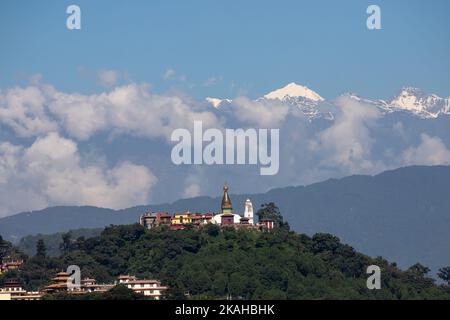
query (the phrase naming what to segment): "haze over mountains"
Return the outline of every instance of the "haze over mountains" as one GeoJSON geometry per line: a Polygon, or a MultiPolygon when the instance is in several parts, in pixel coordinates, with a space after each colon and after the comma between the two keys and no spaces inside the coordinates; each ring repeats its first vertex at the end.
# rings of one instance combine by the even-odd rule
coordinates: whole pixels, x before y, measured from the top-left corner
{"type": "MultiPolygon", "coordinates": [[[[307,186],[279,188],[260,194],[251,194],[231,195],[235,213],[242,213],[244,201],[248,196],[253,202],[255,210],[263,203],[273,201],[280,207],[281,211],[294,230],[311,235],[318,232],[328,232],[336,235],[362,252],[374,256],[380,255],[390,260],[398,262],[401,267],[407,267],[418,261],[430,267],[435,271],[440,267],[450,265],[450,252],[448,248],[450,241],[450,166],[412,166],[382,173],[375,176],[352,176],[340,179],[332,179],[307,186]]],[[[115,210],[92,207],[55,207],[33,212],[23,213],[0,219],[0,233],[5,239],[17,242],[24,235],[42,233],[46,234],[86,227],[97,228],[112,224],[127,224],[137,222],[140,214],[146,211],[180,212],[188,210],[195,212],[215,212],[219,211],[221,186],[217,185],[215,192],[218,196],[213,198],[201,197],[179,200],[174,203],[134,207],[121,210],[115,210]]],[[[235,181],[229,181],[232,192],[235,181]]]]}
{"type": "Polygon", "coordinates": [[[0,208],[0,217],[20,212],[61,205],[90,205],[117,209],[130,207],[138,204],[172,202],[177,199],[199,196],[215,196],[217,188],[225,180],[234,179],[234,193],[263,193],[270,189],[292,185],[306,185],[332,178],[338,178],[356,174],[374,174],[401,167],[415,165],[450,165],[450,126],[449,99],[425,93],[418,89],[404,88],[393,99],[381,100],[365,99],[353,94],[345,94],[334,99],[326,99],[312,89],[293,83],[268,93],[257,99],[241,96],[225,100],[210,99],[201,101],[176,93],[155,93],[146,85],[131,83],[94,94],[77,94],[60,91],[48,84],[37,83],[26,87],[8,88],[0,91],[0,208]],[[203,121],[203,128],[216,128],[220,130],[239,128],[275,128],[280,130],[279,174],[261,177],[259,165],[175,165],[170,158],[174,143],[170,138],[173,130],[180,128],[192,129],[194,121],[203,121]]]}

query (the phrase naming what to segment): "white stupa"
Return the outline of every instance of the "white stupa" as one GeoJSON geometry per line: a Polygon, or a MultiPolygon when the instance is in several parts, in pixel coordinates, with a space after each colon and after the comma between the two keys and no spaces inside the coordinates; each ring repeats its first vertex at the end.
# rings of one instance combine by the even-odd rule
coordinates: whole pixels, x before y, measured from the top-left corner
{"type": "Polygon", "coordinates": [[[249,219],[249,224],[254,224],[253,213],[253,206],[251,201],[249,200],[251,199],[247,199],[245,202],[244,207],[244,217],[249,219]]]}

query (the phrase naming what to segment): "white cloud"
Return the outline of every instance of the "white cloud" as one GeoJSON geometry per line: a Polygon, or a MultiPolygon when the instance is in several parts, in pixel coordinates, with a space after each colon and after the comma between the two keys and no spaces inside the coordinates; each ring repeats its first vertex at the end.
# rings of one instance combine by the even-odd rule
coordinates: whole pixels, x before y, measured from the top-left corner
{"type": "Polygon", "coordinates": [[[119,72],[118,72],[114,70],[102,70],[97,73],[97,77],[100,84],[103,86],[108,88],[116,85],[119,79],[119,72]]]}
{"type": "Polygon", "coordinates": [[[108,168],[100,164],[95,163],[82,165],[81,156],[74,141],[60,137],[58,133],[50,133],[38,139],[28,148],[5,143],[0,144],[0,201],[3,205],[0,209],[0,216],[21,211],[45,207],[51,205],[93,205],[101,207],[120,208],[147,203],[150,195],[150,191],[158,180],[147,167],[127,162],[123,162],[112,168],[108,168]]]}
{"type": "Polygon", "coordinates": [[[371,160],[372,157],[371,152],[374,141],[370,134],[370,129],[380,116],[380,112],[372,106],[360,102],[347,97],[339,97],[336,102],[340,112],[332,126],[320,132],[315,140],[311,141],[310,150],[317,153],[321,165],[325,166],[346,168],[350,173],[361,172],[372,172],[378,164],[371,160]]]}
{"type": "Polygon", "coordinates": [[[21,137],[29,137],[38,135],[57,130],[57,125],[49,116],[45,105],[46,99],[45,97],[39,88],[35,87],[20,88],[16,87],[5,91],[0,91],[0,123],[10,127],[21,137]]]}
{"type": "MultiPolygon", "coordinates": [[[[158,95],[150,93],[148,85],[131,84],[117,87],[110,91],[89,95],[62,92],[49,85],[38,84],[25,88],[14,88],[0,91],[0,126],[12,129],[18,137],[37,138],[31,146],[13,144],[9,142],[1,142],[0,153],[0,215],[10,214],[21,211],[62,204],[72,205],[85,204],[116,208],[125,207],[148,202],[150,191],[157,179],[148,168],[125,162],[110,168],[94,158],[79,153],[77,141],[88,141],[97,133],[125,134],[149,138],[163,138],[169,143],[172,131],[177,128],[191,128],[195,120],[202,120],[204,128],[221,126],[219,119],[205,107],[195,105],[193,101],[176,95],[158,95]]],[[[194,195],[198,190],[191,186],[189,194],[194,195]]]]}
{"type": "Polygon", "coordinates": [[[204,167],[200,166],[195,166],[190,168],[189,172],[186,177],[184,183],[184,189],[181,196],[184,198],[188,198],[200,196],[202,193],[202,188],[201,186],[205,183],[205,179],[210,178],[206,172],[204,167]]]}
{"type": "Polygon", "coordinates": [[[289,107],[276,100],[266,100],[254,101],[244,97],[240,97],[232,101],[234,102],[232,107],[234,116],[238,121],[263,128],[278,128],[285,119],[289,111],[289,107]]]}
{"type": "Polygon", "coordinates": [[[411,147],[405,150],[402,154],[402,158],[405,165],[450,165],[450,151],[445,145],[439,137],[431,137],[426,134],[421,134],[421,142],[419,146],[415,147],[411,147]]]}
{"type": "Polygon", "coordinates": [[[183,193],[183,197],[186,198],[196,197],[200,195],[201,193],[201,189],[199,185],[194,183],[193,184],[189,184],[185,189],[183,193]]]}
{"type": "Polygon", "coordinates": [[[195,120],[203,122],[204,127],[216,127],[220,125],[215,115],[211,112],[200,109],[196,110],[189,104],[184,101],[181,97],[175,96],[167,96],[150,94],[145,86],[130,85],[125,87],[120,87],[108,94],[109,105],[107,111],[107,121],[116,131],[129,133],[146,137],[164,137],[169,140],[173,130],[177,128],[188,128],[192,127],[195,120]]]}
{"type": "Polygon", "coordinates": [[[87,140],[97,132],[107,128],[108,124],[106,115],[109,105],[108,94],[104,93],[97,95],[68,94],[54,90],[48,100],[49,108],[50,112],[58,119],[60,124],[69,135],[80,140],[87,140]]]}
{"type": "Polygon", "coordinates": [[[123,133],[151,138],[156,138],[160,137],[169,139],[172,131],[177,128],[192,127],[194,120],[202,120],[205,127],[219,127],[219,122],[217,118],[212,112],[193,106],[191,101],[175,95],[158,95],[150,93],[148,85],[129,84],[129,85],[117,87],[111,91],[98,94],[87,95],[61,92],[50,86],[29,87],[25,89],[18,88],[10,89],[0,93],[0,122],[12,128],[18,135],[28,137],[37,136],[54,131],[67,132],[70,136],[79,140],[87,140],[99,131],[108,130],[117,133],[123,133]]]}

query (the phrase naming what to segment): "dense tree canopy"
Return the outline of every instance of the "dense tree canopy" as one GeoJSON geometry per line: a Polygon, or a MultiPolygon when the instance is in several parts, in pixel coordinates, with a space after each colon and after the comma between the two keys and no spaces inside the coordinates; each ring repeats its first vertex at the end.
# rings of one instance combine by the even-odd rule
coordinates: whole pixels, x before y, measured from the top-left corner
{"type": "Polygon", "coordinates": [[[446,267],[439,269],[438,276],[438,277],[444,281],[449,285],[450,285],[450,267],[446,267]]]}
{"type": "Polygon", "coordinates": [[[46,257],[46,253],[47,251],[46,246],[44,240],[40,239],[41,240],[38,240],[36,247],[36,256],[41,258],[45,258],[46,257]]]}
{"type": "Polygon", "coordinates": [[[11,243],[10,243],[6,241],[0,236],[0,263],[2,262],[4,258],[6,258],[10,254],[12,246],[11,243]]]}
{"type": "Polygon", "coordinates": [[[100,235],[103,229],[95,228],[79,228],[81,229],[76,229],[65,232],[60,232],[52,234],[46,234],[28,235],[20,239],[19,244],[18,242],[17,247],[27,255],[32,256],[36,254],[36,247],[37,241],[41,239],[45,242],[46,248],[46,254],[50,256],[59,256],[65,248],[72,245],[80,239],[84,239],[89,238],[100,235]]]}
{"type": "Polygon", "coordinates": [[[291,232],[284,228],[277,228],[268,232],[254,230],[225,228],[209,225],[198,229],[171,231],[164,227],[147,230],[137,225],[109,226],[97,237],[67,241],[64,255],[56,257],[37,255],[28,259],[20,271],[7,273],[3,278],[18,277],[23,281],[28,289],[37,289],[45,284],[57,273],[73,263],[81,267],[82,277],[94,277],[100,282],[113,282],[119,274],[133,274],[141,278],[157,278],[170,287],[165,298],[174,299],[213,299],[231,297],[235,299],[428,299],[436,298],[449,299],[450,293],[447,286],[434,284],[433,280],[427,276],[427,268],[418,264],[405,271],[399,270],[396,266],[381,258],[374,259],[356,252],[352,247],[341,243],[338,238],[329,234],[317,234],[312,237],[291,232]],[[368,290],[366,286],[366,267],[373,264],[378,265],[382,270],[382,290],[368,290]]]}

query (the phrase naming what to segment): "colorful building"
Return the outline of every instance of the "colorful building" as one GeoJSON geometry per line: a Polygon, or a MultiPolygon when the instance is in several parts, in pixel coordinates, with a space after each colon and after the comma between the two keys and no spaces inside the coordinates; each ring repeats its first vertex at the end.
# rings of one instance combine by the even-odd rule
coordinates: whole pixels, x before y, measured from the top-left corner
{"type": "Polygon", "coordinates": [[[7,260],[6,262],[0,263],[0,274],[4,273],[11,270],[16,270],[20,268],[23,263],[23,260],[7,260]]]}
{"type": "Polygon", "coordinates": [[[185,213],[183,213],[175,214],[171,220],[171,225],[188,225],[192,223],[191,214],[189,211],[185,213]]]}
{"type": "Polygon", "coordinates": [[[157,213],[147,212],[140,216],[140,224],[148,229],[150,229],[160,225],[169,225],[171,230],[181,230],[192,227],[196,227],[210,223],[225,227],[240,227],[260,229],[273,229],[274,225],[274,221],[266,218],[255,225],[254,218],[253,206],[250,199],[246,199],[244,206],[244,212],[242,216],[233,212],[233,206],[228,192],[229,188],[225,182],[223,189],[223,194],[220,213],[213,214],[211,213],[192,213],[188,211],[181,213],[170,214],[168,213],[157,213]]]}

